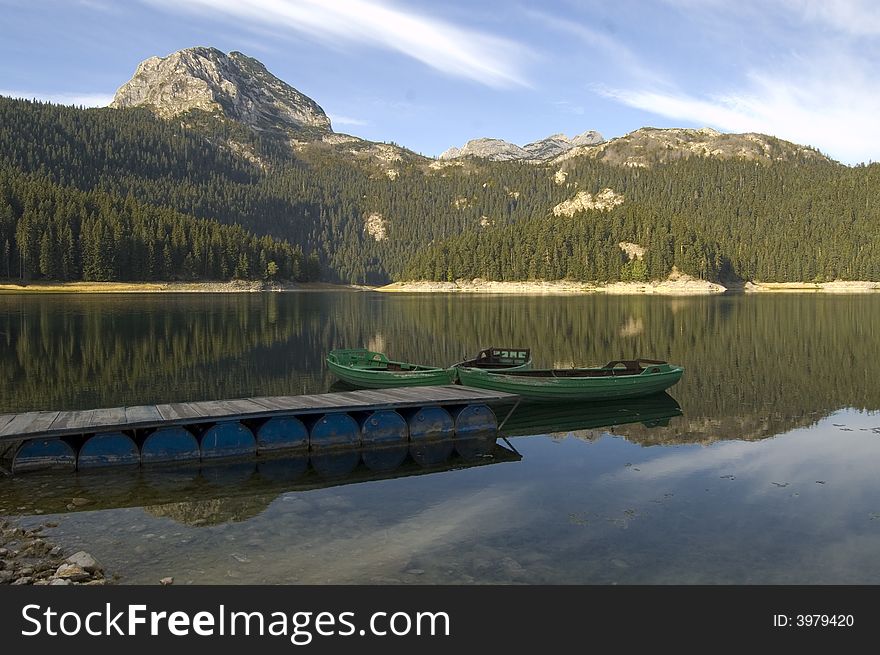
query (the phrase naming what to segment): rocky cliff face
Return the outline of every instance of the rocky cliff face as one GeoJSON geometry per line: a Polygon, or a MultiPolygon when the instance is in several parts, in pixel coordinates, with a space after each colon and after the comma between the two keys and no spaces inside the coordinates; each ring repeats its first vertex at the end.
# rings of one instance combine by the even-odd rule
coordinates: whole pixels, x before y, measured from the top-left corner
{"type": "Polygon", "coordinates": [[[152,57],[140,63],[133,77],[118,90],[110,106],[117,108],[146,106],[163,118],[169,118],[195,109],[215,112],[257,130],[314,134],[318,136],[332,132],[330,119],[316,102],[270,73],[262,63],[239,52],[224,53],[214,48],[194,47],[175,52],[165,57],[152,57]]]}
{"type": "Polygon", "coordinates": [[[496,161],[521,160],[537,162],[548,161],[576,147],[593,145],[602,143],[605,139],[596,131],[587,131],[571,139],[564,134],[559,133],[521,147],[515,144],[500,139],[480,138],[468,141],[462,148],[451,148],[442,153],[439,158],[443,160],[448,160],[471,156],[496,161]]]}

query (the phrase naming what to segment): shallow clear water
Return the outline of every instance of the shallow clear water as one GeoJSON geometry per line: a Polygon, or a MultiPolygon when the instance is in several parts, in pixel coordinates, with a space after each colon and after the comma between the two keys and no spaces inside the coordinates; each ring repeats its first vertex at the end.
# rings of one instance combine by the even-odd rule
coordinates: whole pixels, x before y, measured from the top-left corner
{"type": "Polygon", "coordinates": [[[206,295],[202,296],[42,297],[0,296],[0,412],[327,391],[332,385],[321,358],[332,347],[367,345],[400,359],[448,364],[491,344],[532,347],[537,365],[591,364],[636,355],[668,359],[686,366],[685,378],[660,402],[516,412],[511,419],[509,444],[500,439],[491,457],[463,458],[454,454],[427,469],[408,457],[401,468],[379,475],[360,464],[351,474],[331,478],[291,469],[280,477],[250,465],[150,476],[137,473],[51,477],[31,475],[0,479],[0,516],[18,516],[27,525],[49,522],[51,537],[69,549],[85,548],[125,582],[153,583],[170,574],[179,583],[399,582],[404,583],[879,583],[880,545],[880,385],[875,384],[880,298],[813,296],[673,298],[392,296],[346,293],[206,295]],[[67,509],[73,498],[86,498],[90,504],[67,509]]]}

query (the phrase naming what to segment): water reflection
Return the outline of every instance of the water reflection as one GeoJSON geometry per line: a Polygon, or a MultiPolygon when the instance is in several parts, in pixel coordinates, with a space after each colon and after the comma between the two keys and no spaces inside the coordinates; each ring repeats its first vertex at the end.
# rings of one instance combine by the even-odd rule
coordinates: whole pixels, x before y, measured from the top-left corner
{"type": "Polygon", "coordinates": [[[685,365],[685,376],[669,395],[619,405],[518,408],[502,431],[506,441],[426,443],[402,452],[361,452],[357,461],[310,462],[306,457],[263,460],[228,468],[125,471],[120,478],[99,475],[0,477],[0,515],[23,515],[26,525],[51,521],[50,536],[72,549],[86,548],[126,582],[156,583],[164,575],[200,583],[485,583],[880,583],[880,486],[874,466],[880,455],[880,392],[872,370],[880,327],[880,297],[566,298],[407,296],[332,294],[153,297],[0,297],[0,412],[326,392],[332,381],[324,369],[323,354],[335,347],[380,344],[399,360],[451,363],[495,342],[531,345],[537,366],[600,363],[619,356],[653,356],[685,365]]]}
{"type": "MultiPolygon", "coordinates": [[[[498,443],[494,435],[455,441],[451,438],[403,446],[341,450],[312,453],[306,451],[285,453],[271,457],[239,461],[99,470],[75,473],[50,473],[0,478],[0,515],[14,510],[18,515],[63,513],[146,506],[152,514],[157,506],[171,505],[176,508],[156,516],[185,516],[181,509],[192,503],[213,508],[210,523],[239,520],[255,515],[241,512],[243,497],[248,508],[265,507],[281,493],[310,490],[454,470],[491,464],[520,461],[520,454],[498,443]],[[73,502],[74,497],[88,501],[73,502]]],[[[204,519],[204,510],[198,510],[199,518],[204,519]]]]}
{"type": "Polygon", "coordinates": [[[688,417],[684,430],[695,440],[708,441],[729,438],[760,439],[811,423],[840,408],[879,409],[880,391],[866,362],[874,360],[880,322],[880,296],[802,296],[695,298],[597,297],[477,297],[327,292],[303,294],[203,294],[112,296],[0,296],[0,413],[44,409],[70,409],[257,396],[326,392],[334,382],[325,369],[324,356],[331,348],[380,344],[397,359],[447,365],[494,343],[522,343],[532,347],[536,366],[600,364],[614,357],[651,356],[683,364],[687,372],[673,392],[688,417]]]}

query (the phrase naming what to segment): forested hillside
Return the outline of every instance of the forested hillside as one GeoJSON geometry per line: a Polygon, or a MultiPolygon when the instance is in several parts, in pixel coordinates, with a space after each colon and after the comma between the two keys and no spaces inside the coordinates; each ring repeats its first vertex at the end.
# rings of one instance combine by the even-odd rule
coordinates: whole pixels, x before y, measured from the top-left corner
{"type": "Polygon", "coordinates": [[[275,262],[279,279],[322,279],[363,284],[415,278],[559,279],[600,280],[664,278],[673,267],[700,278],[787,281],[823,279],[880,279],[880,165],[849,168],[812,155],[753,161],[696,156],[673,161],[665,151],[639,166],[624,166],[581,155],[554,165],[468,159],[435,163],[412,156],[378,161],[356,156],[354,145],[318,142],[300,147],[212,115],[191,114],[166,121],[143,109],[81,109],[0,98],[0,247],[5,248],[0,274],[22,278],[125,279],[265,277],[269,261],[275,262]],[[593,202],[606,188],[617,201],[606,206],[593,202]]]}
{"type": "Polygon", "coordinates": [[[411,263],[402,276],[407,279],[450,280],[476,277],[495,280],[564,279],[591,281],[661,279],[668,275],[672,267],[704,279],[781,281],[880,280],[880,165],[850,168],[828,163],[762,163],[695,158],[648,169],[606,168],[589,161],[574,161],[567,177],[595,191],[597,187],[610,187],[624,198],[614,208],[579,211],[567,216],[547,212],[533,220],[474,229],[435,245],[411,263]],[[626,244],[637,244],[645,250],[639,257],[626,252],[626,244]]]}

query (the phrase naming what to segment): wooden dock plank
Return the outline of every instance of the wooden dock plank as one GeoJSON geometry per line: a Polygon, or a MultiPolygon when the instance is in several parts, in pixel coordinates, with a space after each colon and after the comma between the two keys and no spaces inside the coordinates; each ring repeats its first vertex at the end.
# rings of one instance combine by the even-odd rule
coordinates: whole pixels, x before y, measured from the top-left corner
{"type": "Polygon", "coordinates": [[[243,413],[231,405],[229,401],[201,401],[197,403],[192,403],[193,406],[206,417],[219,419],[228,418],[237,418],[243,413]]]}
{"type": "Polygon", "coordinates": [[[259,406],[265,410],[272,411],[276,411],[284,407],[275,402],[271,398],[265,397],[260,397],[258,398],[249,398],[248,400],[254,404],[259,406]]]}
{"type": "Polygon", "coordinates": [[[250,398],[250,401],[265,407],[270,410],[275,411],[295,411],[303,409],[308,404],[297,401],[302,396],[275,396],[273,397],[250,398]]]}
{"type": "Polygon", "coordinates": [[[57,416],[59,412],[27,412],[16,416],[4,426],[0,433],[0,437],[5,437],[28,433],[46,429],[57,416]]]}
{"type": "Polygon", "coordinates": [[[126,422],[130,424],[137,424],[159,422],[163,420],[159,411],[155,405],[146,405],[144,406],[133,406],[124,408],[125,412],[126,422]]]}
{"type": "Polygon", "coordinates": [[[81,412],[73,411],[60,411],[58,415],[52,423],[49,430],[54,431],[62,431],[68,429],[73,421],[74,421],[81,412]]]}
{"type": "Polygon", "coordinates": [[[285,414],[316,414],[331,411],[367,411],[378,408],[389,409],[432,404],[450,404],[497,401],[515,399],[516,395],[451,385],[433,387],[421,387],[350,391],[308,395],[263,397],[94,409],[78,411],[34,412],[0,415],[0,437],[38,438],[80,433],[118,430],[134,426],[140,427],[205,422],[235,418],[240,419],[285,414]]]}
{"type": "Polygon", "coordinates": [[[43,411],[38,413],[38,415],[28,428],[29,431],[39,432],[48,429],[60,412],[56,411],[43,411]]]}
{"type": "Polygon", "coordinates": [[[196,419],[202,418],[206,415],[201,411],[196,403],[171,403],[156,406],[163,419],[167,421],[190,421],[196,419]]]}
{"type": "Polygon", "coordinates": [[[351,392],[338,392],[330,394],[307,395],[299,397],[296,402],[299,404],[301,409],[324,409],[330,407],[349,404],[346,394],[351,392]]]}
{"type": "Polygon", "coordinates": [[[359,399],[362,399],[367,405],[385,405],[389,404],[389,397],[381,391],[375,390],[362,390],[353,393],[357,393],[359,399]]]}
{"type": "Polygon", "coordinates": [[[248,399],[235,399],[225,402],[238,412],[243,415],[264,413],[267,409],[248,399]]]}
{"type": "Polygon", "coordinates": [[[93,409],[76,412],[69,425],[70,428],[81,429],[92,428],[92,419],[95,413],[100,410],[93,409]]]}
{"type": "Polygon", "coordinates": [[[0,416],[0,429],[1,429],[15,418],[18,414],[8,414],[0,416]]]}
{"type": "Polygon", "coordinates": [[[88,419],[87,426],[95,431],[109,431],[113,430],[124,429],[126,422],[124,408],[118,407],[116,408],[106,408],[93,410],[88,419]]]}

